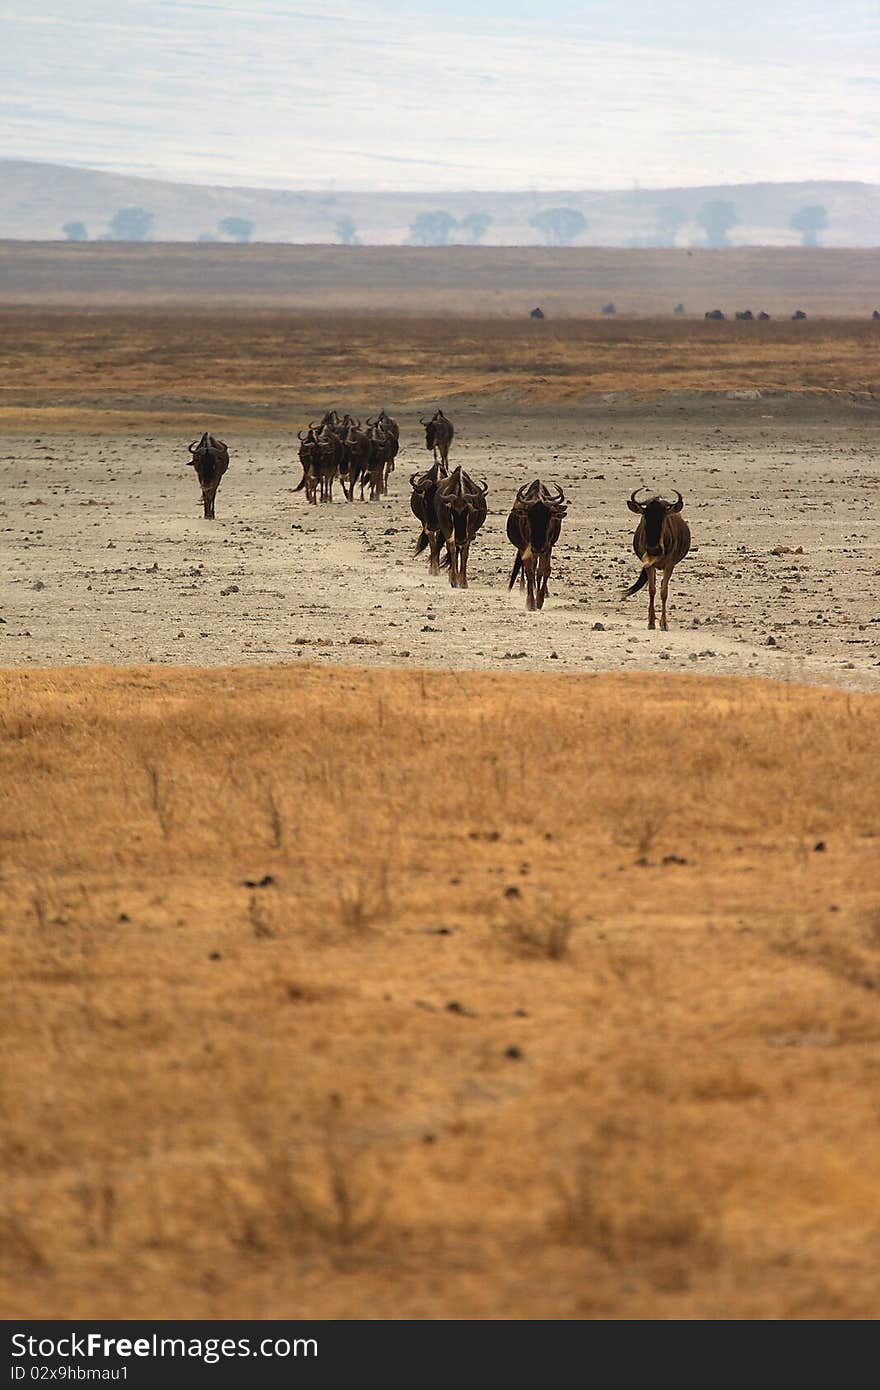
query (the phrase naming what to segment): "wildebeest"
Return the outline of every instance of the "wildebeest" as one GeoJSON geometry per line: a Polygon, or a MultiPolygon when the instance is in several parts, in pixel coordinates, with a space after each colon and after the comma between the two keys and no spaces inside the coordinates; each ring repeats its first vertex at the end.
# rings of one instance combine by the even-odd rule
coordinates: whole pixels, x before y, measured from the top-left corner
{"type": "Polygon", "coordinates": [[[443,564],[448,564],[451,587],[467,588],[467,563],[470,545],[487,516],[486,496],[489,486],[476,484],[459,464],[447,478],[438,482],[435,494],[435,507],[438,524],[447,548],[447,556],[443,564]]]}
{"type": "Polygon", "coordinates": [[[719,309],[717,308],[710,311],[707,311],[704,316],[707,320],[723,321],[725,318],[725,314],[719,309]]]}
{"type": "Polygon", "coordinates": [[[754,317],[752,310],[748,309],[744,311],[737,311],[735,316],[737,320],[753,321],[754,317]]]}
{"type": "Polygon", "coordinates": [[[426,429],[426,449],[433,449],[433,454],[435,461],[439,458],[448,467],[448,454],[454,434],[454,428],[452,422],[443,414],[442,409],[438,409],[429,421],[420,418],[420,422],[426,429]]]}
{"type": "Polygon", "coordinates": [[[348,417],[348,425],[342,441],[344,452],[343,462],[340,469],[340,478],[344,494],[349,502],[353,501],[355,485],[360,478],[363,496],[363,481],[367,475],[372,449],[369,431],[362,428],[359,420],[348,417]]]}
{"type": "Polygon", "coordinates": [[[197,443],[191,443],[188,447],[191,457],[188,463],[195,467],[200,484],[204,507],[204,518],[215,520],[215,496],[221,480],[229,465],[229,454],[225,443],[206,431],[197,443]]]}
{"type": "Polygon", "coordinates": [[[526,606],[529,611],[543,608],[551,567],[551,551],[560,534],[562,520],[567,512],[563,491],[557,486],[555,496],[538,478],[519,489],[507,521],[507,537],[518,550],[507,588],[511,589],[519,575],[521,585],[524,577],[527,584],[526,606]]]}
{"type": "Polygon", "coordinates": [[[796,309],[791,316],[791,320],[801,320],[806,319],[807,315],[804,311],[800,309],[796,309]]]}
{"type": "Polygon", "coordinates": [[[381,500],[382,495],[387,492],[387,478],[394,465],[394,460],[399,448],[398,440],[390,429],[375,421],[370,426],[368,433],[369,445],[369,452],[361,473],[361,500],[363,500],[364,487],[368,481],[370,490],[369,501],[381,500]]]}
{"type": "MultiPolygon", "coordinates": [[[[394,470],[396,457],[399,451],[399,426],[397,421],[382,408],[375,420],[367,419],[367,425],[371,427],[371,436],[374,440],[374,449],[378,452],[382,466],[380,494],[387,494],[389,473],[394,470]]],[[[373,495],[371,489],[371,501],[373,495]]]]}
{"type": "Polygon", "coordinates": [[[633,550],[644,566],[638,579],[624,594],[627,598],[642,588],[647,581],[649,588],[649,630],[656,627],[655,602],[656,570],[663,570],[661,592],[661,630],[667,630],[666,606],[669,583],[674,568],[688,553],[690,546],[690,529],[680,514],[684,505],[682,495],[676,491],[676,502],[668,502],[656,495],[643,503],[636,501],[637,488],[627,503],[629,509],[641,516],[633,538],[633,550]]]}
{"type": "Polygon", "coordinates": [[[306,433],[298,431],[300,442],[299,456],[303,469],[303,476],[294,491],[306,490],[307,501],[316,504],[319,484],[321,502],[332,502],[333,484],[338,474],[347,475],[348,453],[345,440],[351,425],[356,423],[347,414],[342,420],[334,409],[324,415],[318,423],[311,422],[306,433]]]}
{"type": "Polygon", "coordinates": [[[540,307],[535,307],[530,313],[530,318],[538,320],[542,320],[546,317],[540,307]]]}
{"type": "Polygon", "coordinates": [[[766,321],[771,318],[770,314],[763,310],[758,313],[758,319],[762,321],[766,321]]]}
{"type": "Polygon", "coordinates": [[[435,504],[436,493],[439,482],[448,477],[448,470],[441,461],[435,461],[429,470],[411,475],[410,482],[412,487],[411,506],[413,513],[422,525],[422,531],[416,544],[415,555],[420,554],[425,548],[429,547],[429,574],[440,574],[440,549],[443,538],[439,526],[435,504]]]}
{"type": "Polygon", "coordinates": [[[872,314],[872,320],[876,321],[880,321],[880,309],[875,309],[872,314]]]}
{"type": "Polygon", "coordinates": [[[616,314],[616,306],[613,302],[609,302],[602,306],[601,312],[604,315],[612,316],[616,314]]]}
{"type": "Polygon", "coordinates": [[[304,435],[302,431],[297,432],[300,440],[299,457],[303,472],[303,476],[293,491],[297,492],[305,488],[308,503],[316,503],[317,499],[316,495],[318,482],[318,445],[314,428],[310,427],[304,435]]]}

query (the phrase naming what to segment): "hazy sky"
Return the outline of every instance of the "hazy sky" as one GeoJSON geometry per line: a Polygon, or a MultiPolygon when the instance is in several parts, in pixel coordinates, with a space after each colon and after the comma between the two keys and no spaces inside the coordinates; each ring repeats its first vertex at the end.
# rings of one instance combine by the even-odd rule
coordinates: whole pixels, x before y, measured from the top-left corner
{"type": "Polygon", "coordinates": [[[380,0],[0,0],[0,110],[6,156],[80,164],[108,170],[208,183],[246,183],[270,186],[405,189],[620,188],[819,178],[880,180],[880,0],[543,0],[380,0]]]}

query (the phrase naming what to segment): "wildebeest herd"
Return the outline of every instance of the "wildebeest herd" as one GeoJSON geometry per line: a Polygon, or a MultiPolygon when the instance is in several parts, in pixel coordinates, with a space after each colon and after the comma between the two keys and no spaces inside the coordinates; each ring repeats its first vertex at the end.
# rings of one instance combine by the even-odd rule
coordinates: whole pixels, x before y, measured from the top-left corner
{"type": "MultiPolygon", "coordinates": [[[[439,408],[430,419],[419,420],[425,429],[425,447],[433,452],[433,466],[411,475],[411,510],[421,526],[414,554],[429,550],[429,573],[438,575],[445,566],[453,588],[468,588],[467,567],[470,547],[487,518],[488,484],[475,482],[461,465],[449,469],[449,452],[455,434],[452,422],[439,408]]],[[[305,490],[308,503],[332,502],[334,480],[339,478],[347,502],[353,501],[355,485],[360,485],[360,501],[369,485],[369,501],[378,500],[388,491],[388,480],[400,448],[400,425],[382,409],[375,418],[367,417],[365,427],[356,417],[331,411],[299,433],[302,476],[294,491],[305,490]]],[[[517,551],[507,589],[519,581],[529,611],[543,608],[550,576],[552,549],[559,537],[567,506],[562,487],[549,487],[539,477],[518,489],[506,525],[507,537],[517,551]]],[[[643,568],[637,581],[622,593],[627,598],[648,584],[649,599],[648,628],[656,627],[655,600],[657,570],[662,573],[660,627],[667,631],[667,594],[673,570],[690,550],[690,531],[681,514],[684,503],[680,492],[672,503],[656,495],[638,502],[636,488],[626,505],[641,518],[633,536],[633,549],[643,568]]],[[[216,491],[230,463],[227,445],[208,431],[188,447],[201,487],[205,518],[213,520],[216,491]]]]}

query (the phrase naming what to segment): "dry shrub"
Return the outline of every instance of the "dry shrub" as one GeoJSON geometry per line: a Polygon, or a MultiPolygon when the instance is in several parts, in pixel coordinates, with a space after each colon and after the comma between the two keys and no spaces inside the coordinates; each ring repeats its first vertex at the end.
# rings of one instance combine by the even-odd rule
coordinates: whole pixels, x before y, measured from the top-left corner
{"type": "Polygon", "coordinates": [[[346,932],[359,936],[368,933],[379,923],[387,922],[392,910],[392,901],[389,886],[389,866],[387,860],[382,860],[372,872],[363,871],[339,885],[339,919],[346,932]]]}
{"type": "Polygon", "coordinates": [[[584,1146],[574,1157],[569,1174],[554,1181],[560,1203],[548,1223],[547,1236],[561,1244],[584,1246],[610,1264],[625,1267],[634,1274],[642,1273],[656,1290],[672,1292],[687,1289],[696,1273],[717,1267],[722,1254],[720,1213],[717,1200],[700,1176],[668,1172],[663,1154],[655,1151],[656,1138],[647,1134],[640,1137],[639,1152],[622,1162],[613,1124],[596,1144],[584,1146]]]}
{"type": "Polygon", "coordinates": [[[391,1191],[379,1177],[378,1164],[367,1143],[353,1135],[343,1124],[343,1099],[335,1093],[328,1098],[323,1124],[323,1135],[318,1147],[292,1144],[270,1140],[244,1186],[232,1184],[219,1172],[214,1175],[230,1216],[232,1238],[236,1244],[253,1253],[277,1252],[280,1247],[300,1254],[318,1248],[340,1265],[350,1264],[390,1237],[383,1218],[391,1191]]]}
{"type": "Polygon", "coordinates": [[[525,903],[508,907],[500,919],[493,923],[493,938],[506,950],[516,956],[561,961],[569,956],[571,938],[576,925],[571,912],[565,908],[561,910],[525,903]]]}

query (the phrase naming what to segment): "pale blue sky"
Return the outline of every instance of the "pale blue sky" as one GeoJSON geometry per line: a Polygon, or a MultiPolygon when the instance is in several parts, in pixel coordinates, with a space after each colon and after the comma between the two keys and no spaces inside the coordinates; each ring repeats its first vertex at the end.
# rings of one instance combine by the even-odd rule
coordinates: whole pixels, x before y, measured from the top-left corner
{"type": "Polygon", "coordinates": [[[880,6],[876,0],[725,0],[712,4],[686,0],[484,0],[382,0],[8,0],[0,5],[0,111],[6,155],[207,183],[399,189],[621,188],[816,178],[880,180],[880,6]]]}

